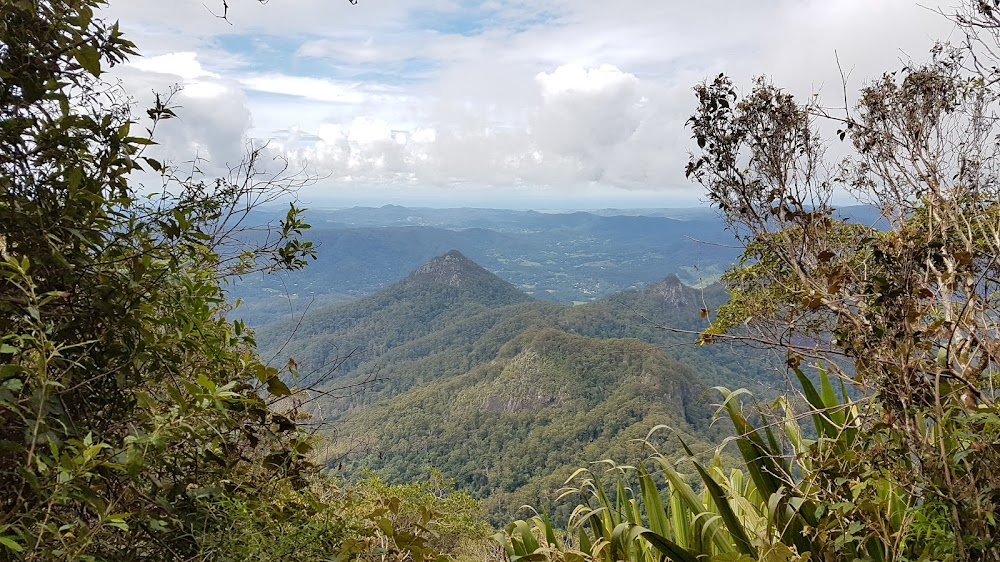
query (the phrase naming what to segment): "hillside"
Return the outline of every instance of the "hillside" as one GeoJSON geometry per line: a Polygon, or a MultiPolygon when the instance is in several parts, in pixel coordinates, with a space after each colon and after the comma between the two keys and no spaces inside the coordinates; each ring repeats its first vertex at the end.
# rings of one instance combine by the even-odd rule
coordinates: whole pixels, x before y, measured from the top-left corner
{"type": "MultiPolygon", "coordinates": [[[[708,408],[702,396],[703,388],[690,369],[667,357],[659,348],[633,339],[593,339],[548,328],[526,331],[502,347],[495,358],[460,375],[434,380],[395,397],[375,404],[341,420],[331,454],[338,468],[356,474],[359,468],[372,468],[389,481],[416,481],[432,466],[455,478],[457,486],[485,499],[488,513],[495,522],[509,520],[524,503],[552,505],[556,491],[575,468],[600,458],[637,459],[641,447],[633,441],[644,438],[653,427],[661,423],[681,432],[689,442],[701,445],[708,435],[708,408]]],[[[677,442],[666,440],[665,451],[676,450],[677,442]]],[[[569,515],[558,510],[552,513],[562,518],[569,515]]],[[[672,435],[661,432],[658,442],[672,435]]]]}
{"type": "Polygon", "coordinates": [[[297,360],[306,383],[326,374],[329,367],[338,366],[337,378],[346,378],[365,362],[385,357],[385,362],[392,362],[408,356],[421,356],[436,351],[420,344],[430,336],[447,341],[449,347],[459,345],[473,334],[480,315],[488,325],[496,309],[533,300],[512,286],[479,266],[455,250],[428,262],[402,280],[371,296],[310,311],[299,317],[273,323],[257,330],[263,357],[291,356],[297,360]]]}
{"type": "MultiPolygon", "coordinates": [[[[258,329],[258,340],[279,363],[291,356],[298,362],[303,385],[325,378],[322,389],[332,394],[313,401],[313,414],[337,432],[328,455],[331,465],[351,475],[370,468],[391,481],[404,482],[417,480],[433,465],[463,488],[486,500],[491,516],[498,522],[510,517],[518,506],[550,496],[572,469],[614,452],[617,459],[629,458],[638,450],[632,440],[643,438],[654,425],[665,424],[684,434],[695,445],[720,434],[709,425],[711,397],[705,391],[713,385],[740,386],[773,385],[774,378],[762,357],[726,346],[695,346],[693,332],[704,326],[701,308],[715,308],[727,297],[717,284],[699,290],[682,284],[677,275],[591,303],[574,306],[536,301],[454,250],[428,261],[402,280],[371,296],[310,311],[299,319],[283,321],[258,329]]],[[[663,445],[671,451],[678,443],[669,438],[663,445]]]]}

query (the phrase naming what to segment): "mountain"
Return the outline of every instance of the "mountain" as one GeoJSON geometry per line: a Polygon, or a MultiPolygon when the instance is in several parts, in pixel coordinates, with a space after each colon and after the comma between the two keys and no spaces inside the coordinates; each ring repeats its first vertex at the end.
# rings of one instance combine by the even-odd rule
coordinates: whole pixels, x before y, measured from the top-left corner
{"type": "MultiPolygon", "coordinates": [[[[232,295],[252,304],[265,300],[282,300],[281,304],[260,310],[286,310],[289,297],[301,303],[329,293],[357,297],[372,294],[389,286],[430,259],[454,248],[537,299],[564,303],[587,302],[657,281],[670,271],[690,285],[706,285],[717,279],[739,254],[724,224],[710,212],[690,212],[681,218],[616,214],[602,215],[588,212],[556,213],[478,209],[414,209],[391,207],[310,211],[307,218],[313,226],[306,234],[320,252],[317,260],[304,270],[288,274],[248,276],[233,282],[232,295]]],[[[257,314],[251,320],[269,320],[257,314]]]]}
{"type": "Polygon", "coordinates": [[[420,292],[453,292],[453,297],[487,306],[499,306],[532,300],[511,284],[486,270],[456,250],[452,250],[425,263],[387,292],[408,292],[412,294],[420,292]]]}
{"type": "MultiPolygon", "coordinates": [[[[359,375],[354,372],[365,363],[394,364],[412,357],[424,357],[462,345],[491,324],[499,309],[534,300],[456,251],[451,251],[429,261],[398,282],[375,294],[356,300],[308,311],[299,316],[268,324],[255,330],[263,357],[294,356],[303,376],[302,384],[310,384],[322,378],[341,381],[365,378],[379,367],[375,366],[359,375]],[[429,339],[446,342],[426,345],[429,339]]],[[[394,384],[410,384],[395,378],[394,384]]]]}
{"type": "MultiPolygon", "coordinates": [[[[322,379],[323,395],[312,403],[314,417],[337,430],[329,455],[331,465],[350,475],[370,467],[392,482],[418,479],[431,464],[486,501],[492,515],[500,522],[522,503],[534,503],[552,493],[572,469],[615,452],[618,458],[634,458],[639,452],[635,442],[660,423],[670,426],[692,444],[705,443],[721,430],[711,427],[708,388],[714,385],[753,386],[772,377],[764,360],[750,351],[724,346],[695,346],[693,334],[706,325],[701,309],[718,307],[727,295],[718,285],[692,289],[673,274],[649,285],[576,306],[537,301],[454,250],[418,266],[410,275],[379,292],[357,300],[313,310],[298,318],[259,327],[256,339],[280,362],[294,356],[305,385],[322,379]]],[[[678,447],[672,438],[661,444],[666,453],[678,447]]]]}
{"type": "MultiPolygon", "coordinates": [[[[371,468],[390,481],[416,481],[432,466],[455,480],[456,485],[485,500],[491,518],[496,522],[509,520],[523,504],[544,502],[551,509],[558,489],[575,468],[603,458],[639,459],[641,446],[634,441],[643,439],[658,424],[668,425],[696,447],[707,444],[709,410],[702,396],[704,389],[690,369],[674,361],[655,346],[632,339],[594,339],[548,328],[523,332],[502,347],[493,359],[456,376],[434,380],[388,400],[373,404],[337,422],[338,437],[331,452],[336,466],[350,474],[371,468]]],[[[677,440],[665,430],[656,439],[665,454],[677,450],[677,440]]],[[[562,518],[569,515],[556,508],[550,514],[562,518]]]]}
{"type": "MultiPolygon", "coordinates": [[[[300,313],[308,303],[336,298],[367,296],[387,287],[432,258],[454,248],[536,299],[562,303],[589,302],[659,281],[666,273],[673,273],[688,286],[709,286],[739,257],[740,247],[724,221],[710,208],[618,210],[555,213],[485,209],[440,209],[410,208],[390,205],[381,208],[313,209],[306,214],[312,227],[306,234],[319,251],[318,259],[303,270],[285,274],[247,276],[232,282],[231,296],[247,303],[245,320],[256,327],[290,313],[300,313]]],[[[882,225],[877,209],[867,206],[848,206],[837,210],[837,215],[863,224],[882,225]]],[[[252,218],[255,223],[275,222],[285,211],[256,212],[252,218]]]]}

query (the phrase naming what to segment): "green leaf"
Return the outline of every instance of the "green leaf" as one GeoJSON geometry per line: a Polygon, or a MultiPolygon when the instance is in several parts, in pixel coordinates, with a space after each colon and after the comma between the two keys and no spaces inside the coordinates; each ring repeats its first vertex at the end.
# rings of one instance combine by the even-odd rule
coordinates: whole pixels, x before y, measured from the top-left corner
{"type": "Polygon", "coordinates": [[[15,541],[12,536],[0,536],[0,544],[11,550],[15,552],[23,552],[23,547],[15,541]]]}
{"type": "Polygon", "coordinates": [[[842,427],[846,421],[846,416],[844,410],[840,408],[841,404],[834,391],[829,379],[826,369],[819,367],[818,372],[820,377],[821,387],[821,394],[829,416],[838,429],[842,427]]]}
{"type": "Polygon", "coordinates": [[[216,386],[214,382],[209,379],[204,375],[199,375],[197,378],[198,385],[213,393],[216,389],[216,386]]]}
{"type": "Polygon", "coordinates": [[[291,391],[287,385],[277,376],[274,376],[267,380],[267,384],[268,392],[273,395],[278,397],[291,395],[291,391]]]}
{"type": "Polygon", "coordinates": [[[104,520],[104,524],[124,531],[129,531],[129,525],[125,522],[125,518],[129,515],[127,514],[111,514],[104,520]]]}
{"type": "Polygon", "coordinates": [[[670,491],[669,503],[670,507],[670,519],[674,536],[674,540],[683,548],[688,548],[698,541],[689,539],[688,531],[691,527],[691,513],[685,507],[684,501],[680,493],[671,486],[670,491]]]}
{"type": "Polygon", "coordinates": [[[541,515],[541,520],[543,524],[543,528],[545,533],[545,537],[548,544],[552,546],[558,546],[558,542],[554,530],[548,517],[544,510],[541,515]]]}
{"type": "Polygon", "coordinates": [[[660,457],[654,458],[663,470],[664,475],[672,488],[672,493],[677,493],[687,507],[687,511],[694,515],[691,519],[694,526],[692,536],[695,541],[701,541],[702,536],[709,536],[712,540],[719,552],[727,552],[733,549],[719,528],[720,524],[717,519],[706,518],[699,516],[708,511],[699,497],[688,484],[684,476],[677,472],[666,458],[660,457]]]}
{"type": "Polygon", "coordinates": [[[823,413],[826,407],[824,400],[811,381],[799,368],[793,368],[794,371],[803,389],[803,392],[809,404],[815,411],[812,416],[816,430],[818,435],[832,438],[836,438],[838,433],[837,429],[826,417],[823,413]]]}
{"type": "Polygon", "coordinates": [[[82,68],[96,77],[100,76],[101,72],[100,53],[97,48],[91,45],[83,45],[78,48],[74,54],[76,60],[82,68]]]}
{"type": "Polygon", "coordinates": [[[67,176],[67,185],[70,193],[74,193],[79,187],[83,178],[83,171],[80,167],[75,167],[70,170],[67,176]]]}
{"type": "Polygon", "coordinates": [[[756,550],[751,543],[746,531],[729,504],[726,493],[721,487],[697,461],[691,461],[701,477],[714,503],[737,547],[740,551],[756,559],[758,555],[756,550]]]}
{"type": "Polygon", "coordinates": [[[668,559],[674,562],[700,562],[695,554],[683,548],[666,538],[650,530],[640,526],[633,526],[629,534],[630,540],[640,536],[648,542],[668,559]]]}
{"type": "Polygon", "coordinates": [[[142,158],[153,171],[159,172],[163,170],[163,166],[162,163],[155,159],[147,157],[142,158]]]}
{"type": "Polygon", "coordinates": [[[659,492],[651,476],[647,472],[644,466],[640,466],[640,475],[639,480],[640,488],[648,519],[653,531],[662,535],[666,535],[670,529],[670,524],[667,518],[666,510],[659,492]]]}

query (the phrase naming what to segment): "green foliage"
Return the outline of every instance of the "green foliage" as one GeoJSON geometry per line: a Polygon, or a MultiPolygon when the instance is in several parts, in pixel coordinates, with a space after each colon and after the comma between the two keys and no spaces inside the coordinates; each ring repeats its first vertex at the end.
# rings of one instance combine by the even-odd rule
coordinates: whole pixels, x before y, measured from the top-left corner
{"type": "MultiPolygon", "coordinates": [[[[733,297],[702,336],[702,342],[741,337],[785,349],[789,367],[797,367],[806,356],[820,359],[855,391],[859,412],[843,451],[809,451],[819,475],[814,491],[818,509],[837,510],[850,525],[830,528],[837,553],[851,553],[861,543],[874,559],[992,560],[998,556],[996,511],[1000,505],[1000,420],[997,416],[998,304],[998,186],[995,169],[1000,158],[997,143],[995,59],[996,35],[981,32],[1000,22],[991,2],[962,2],[955,20],[970,39],[963,47],[936,45],[929,61],[886,74],[860,90],[856,107],[835,117],[814,101],[804,104],[762,79],[743,96],[724,75],[696,87],[699,108],[689,122],[699,148],[688,165],[688,174],[699,181],[745,243],[743,259],[724,276],[733,297]],[[876,225],[856,225],[838,216],[829,201],[842,189],[871,204],[882,216],[876,225]],[[827,161],[816,119],[834,120],[850,156],[835,164],[827,161]],[[979,47],[991,53],[984,63],[979,47]]],[[[828,439],[844,425],[832,415],[815,425],[821,438],[828,439]]],[[[830,390],[805,395],[812,407],[821,408],[830,390]]]]}
{"type": "MultiPolygon", "coordinates": [[[[491,521],[502,524],[524,504],[550,498],[575,465],[596,457],[633,458],[640,448],[629,441],[643,437],[657,422],[668,422],[699,443],[708,426],[696,417],[708,407],[700,401],[700,385],[687,368],[669,359],[657,348],[634,340],[597,340],[548,329],[523,333],[503,347],[491,362],[459,375],[426,383],[383,404],[373,404],[345,419],[338,427],[343,439],[331,447],[336,466],[350,473],[369,466],[391,481],[405,482],[420,479],[422,468],[430,463],[454,477],[459,487],[482,498],[491,521]],[[371,440],[374,451],[352,450],[358,442],[349,438],[371,440]]],[[[551,513],[556,520],[565,521],[571,510],[559,508],[551,513]]]]}
{"type": "Polygon", "coordinates": [[[102,0],[0,1],[0,245],[0,490],[0,560],[327,560],[333,557],[432,560],[456,545],[441,538],[459,522],[474,530],[475,505],[438,487],[434,498],[369,483],[359,490],[343,490],[309,462],[316,439],[302,426],[301,393],[287,382],[295,375],[265,365],[255,353],[255,340],[240,321],[229,322],[221,283],[226,277],[254,271],[301,268],[314,250],[299,238],[307,227],[295,206],[263,235],[239,227],[253,205],[288,194],[296,185],[294,177],[260,173],[261,148],[251,148],[238,176],[214,180],[176,176],[171,166],[143,155],[159,122],[175,116],[167,97],[157,99],[140,136],[130,106],[99,80],[104,70],[137,53],[117,28],[94,17],[102,0]],[[142,194],[129,176],[140,169],[161,174],[162,193],[142,194]]]}
{"type": "MultiPolygon", "coordinates": [[[[692,345],[689,334],[707,325],[701,308],[719,306],[726,295],[720,286],[695,291],[674,278],[579,307],[527,301],[509,285],[467,263],[460,275],[428,275],[438,258],[406,280],[372,296],[349,303],[312,310],[294,322],[283,322],[257,329],[258,340],[267,348],[295,357],[304,381],[335,361],[334,353],[357,346],[356,354],[340,364],[313,403],[317,417],[336,424],[339,440],[330,448],[328,466],[355,478],[365,469],[372,469],[391,482],[411,482],[422,478],[425,466],[434,465],[456,480],[457,486],[483,500],[491,522],[500,525],[511,519],[522,504],[550,503],[573,467],[594,458],[639,459],[638,447],[629,441],[643,437],[656,423],[669,423],[694,443],[725,435],[726,427],[709,425],[711,411],[703,395],[707,385],[767,379],[767,365],[760,355],[728,347],[692,345]],[[689,333],[674,333],[650,322],[652,318],[689,333]],[[450,282],[477,288],[462,294],[450,282]]],[[[566,521],[572,509],[562,505],[549,512],[554,521],[566,521]]]]}
{"type": "Polygon", "coordinates": [[[918,554],[927,545],[910,542],[922,533],[909,517],[914,511],[909,497],[887,477],[873,472],[847,477],[842,465],[852,462],[850,451],[860,443],[858,407],[834,395],[825,372],[819,371],[820,389],[796,368],[818,434],[816,439],[807,439],[788,400],[778,399],[773,417],[758,409],[752,424],[737,401],[746,391],[717,390],[724,396],[721,408],[738,431],[734,440],[741,457],[738,468],[727,469],[718,449],[707,467],[686,444],[686,457],[677,462],[658,452],[637,467],[609,464],[610,484],[594,469],[581,469],[568,481],[561,498],[578,499],[567,533],[558,533],[544,515],[514,523],[497,536],[511,560],[623,560],[638,561],[751,560],[781,561],[818,560],[883,560],[918,554]],[[695,470],[693,476],[678,471],[686,463],[695,470]],[[897,552],[900,542],[907,546],[897,552]]]}
{"type": "Polygon", "coordinates": [[[371,473],[350,487],[347,498],[352,503],[349,511],[359,515],[360,528],[368,527],[372,530],[357,536],[368,536],[354,546],[357,553],[364,556],[378,555],[387,543],[402,558],[433,558],[440,553],[459,553],[459,557],[466,556],[481,558],[489,528],[483,520],[481,504],[464,492],[457,492],[452,489],[454,482],[445,481],[440,471],[431,469],[429,477],[412,484],[389,485],[371,473]]]}

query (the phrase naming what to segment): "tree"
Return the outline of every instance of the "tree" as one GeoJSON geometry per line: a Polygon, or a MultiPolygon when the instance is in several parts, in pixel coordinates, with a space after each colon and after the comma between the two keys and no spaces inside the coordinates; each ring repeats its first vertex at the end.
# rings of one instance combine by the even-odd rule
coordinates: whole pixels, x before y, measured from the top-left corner
{"type": "Polygon", "coordinates": [[[0,490],[0,560],[221,560],[438,559],[443,550],[468,546],[436,536],[440,529],[464,539],[476,531],[477,503],[442,488],[401,489],[372,480],[352,489],[341,487],[309,461],[316,438],[302,423],[303,390],[288,387],[297,372],[292,360],[283,372],[262,363],[242,322],[228,320],[223,282],[231,276],[254,271],[301,268],[313,254],[299,208],[292,204],[282,221],[262,227],[248,227],[247,214],[262,203],[286,197],[309,178],[287,170],[283,161],[265,167],[266,147],[250,145],[245,160],[220,179],[185,174],[144,154],[158,123],[175,116],[168,91],[146,112],[145,129],[117,88],[100,80],[104,70],[138,53],[117,27],[94,16],[104,0],[0,0],[0,217],[0,490]],[[162,190],[150,195],[133,182],[137,170],[161,174],[162,190]]]}
{"type": "Polygon", "coordinates": [[[282,222],[259,232],[245,225],[245,217],[256,205],[286,195],[304,180],[281,166],[271,174],[260,166],[266,150],[256,145],[226,179],[178,176],[174,168],[143,155],[158,122],[174,117],[167,94],[148,110],[148,128],[137,136],[138,120],[116,89],[100,81],[103,70],[137,53],[117,28],[93,16],[101,0],[0,1],[0,33],[0,377],[0,560],[326,560],[331,556],[429,559],[454,546],[432,536],[440,521],[476,517],[476,503],[442,490],[430,500],[420,495],[401,507],[398,491],[372,481],[367,489],[343,490],[308,461],[314,437],[300,425],[297,392],[256,356],[253,339],[240,322],[228,321],[222,283],[227,276],[259,270],[300,268],[314,250],[299,237],[307,226],[293,204],[282,222]],[[163,191],[147,195],[133,184],[132,173],[141,169],[162,174],[163,191]],[[453,514],[436,505],[449,500],[453,514]]]}
{"type": "Polygon", "coordinates": [[[825,464],[813,489],[817,499],[828,505],[848,501],[856,508],[843,516],[873,535],[878,524],[863,504],[880,501],[874,490],[865,490],[866,479],[886,474],[906,492],[910,508],[890,552],[894,558],[981,560],[998,558],[996,513],[1000,506],[1000,420],[997,415],[996,371],[1000,342],[1000,263],[1000,149],[997,118],[1000,101],[995,60],[1000,19],[994,2],[965,2],[955,19],[969,35],[964,46],[937,45],[928,63],[908,65],[863,87],[853,110],[835,116],[813,101],[804,104],[762,79],[743,97],[724,75],[697,87],[698,107],[689,124],[699,148],[688,163],[687,174],[700,182],[746,247],[742,259],[724,277],[733,295],[701,337],[705,343],[725,336],[766,342],[786,350],[789,365],[797,368],[802,360],[817,360],[860,390],[856,405],[863,410],[862,443],[852,454],[822,459],[822,438],[816,454],[825,464]],[[879,211],[879,222],[867,225],[838,215],[830,201],[839,191],[848,193],[879,211]],[[827,157],[819,123],[834,122],[851,155],[836,163],[827,157]]]}

